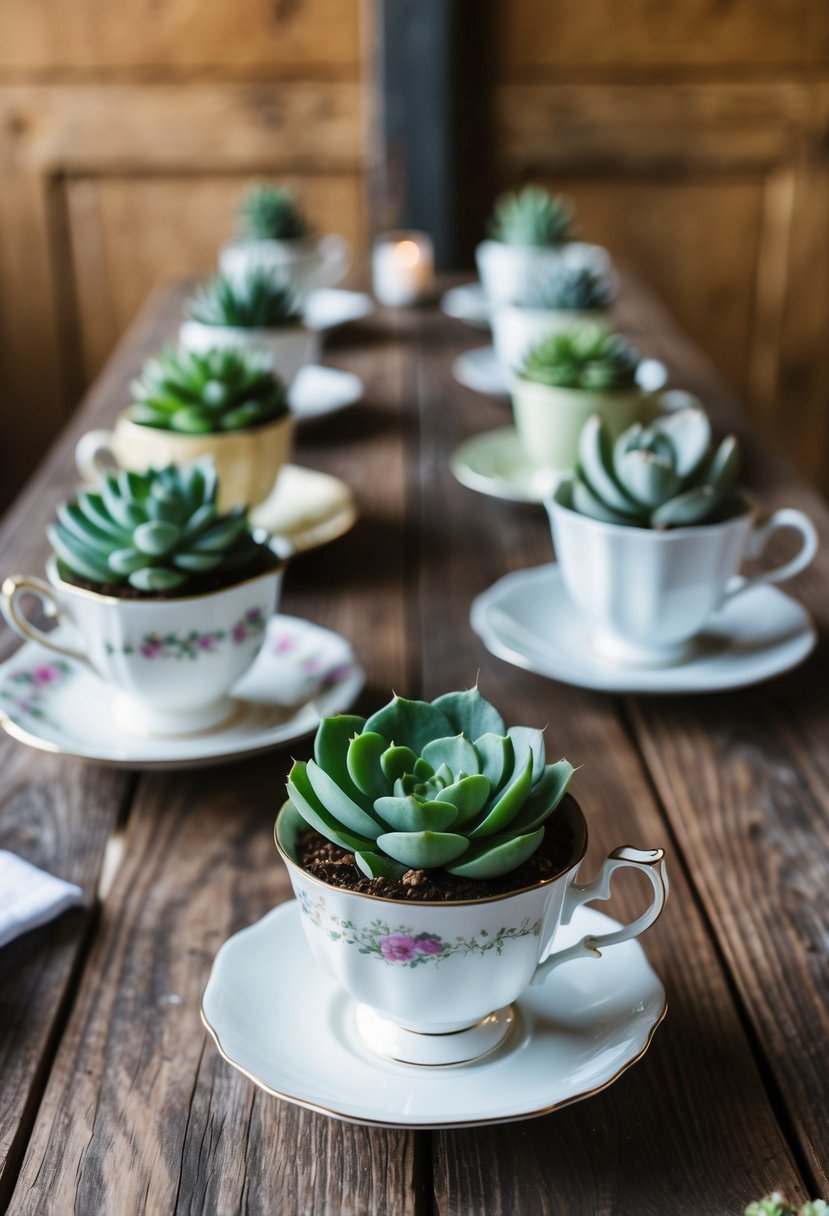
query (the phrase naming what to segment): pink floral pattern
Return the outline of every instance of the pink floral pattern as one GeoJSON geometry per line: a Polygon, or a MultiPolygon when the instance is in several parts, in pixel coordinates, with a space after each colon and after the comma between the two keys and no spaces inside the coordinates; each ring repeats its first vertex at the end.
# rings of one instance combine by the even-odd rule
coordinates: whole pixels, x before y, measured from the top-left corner
{"type": "MultiPolygon", "coordinates": [[[[264,609],[256,607],[248,610],[241,619],[234,624],[229,631],[221,630],[206,632],[194,630],[179,634],[154,632],[147,634],[135,645],[129,643],[120,648],[118,652],[126,655],[137,654],[147,660],[170,659],[197,659],[206,654],[216,653],[221,643],[229,637],[233,645],[237,646],[261,635],[267,626],[264,609]]],[[[116,648],[107,642],[107,650],[109,654],[115,653],[116,648]]]]}
{"type": "Polygon", "coordinates": [[[41,663],[32,668],[13,671],[9,678],[13,689],[7,686],[0,690],[0,700],[4,701],[8,707],[8,717],[13,721],[22,725],[22,719],[47,720],[46,706],[51,692],[61,686],[74,672],[74,668],[62,659],[41,663]]]}

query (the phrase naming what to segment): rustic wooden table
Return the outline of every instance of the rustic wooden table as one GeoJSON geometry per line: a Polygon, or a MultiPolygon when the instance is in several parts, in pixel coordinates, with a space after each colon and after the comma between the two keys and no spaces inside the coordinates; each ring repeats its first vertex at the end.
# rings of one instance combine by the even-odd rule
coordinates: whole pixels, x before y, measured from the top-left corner
{"type": "MultiPolygon", "coordinates": [[[[667,912],[643,942],[668,991],[669,1013],[645,1059],[597,1097],[534,1121],[452,1133],[372,1130],[330,1120],[263,1094],[221,1059],[199,1022],[199,1003],[214,954],[224,939],[291,895],[270,834],[290,760],[287,750],[209,772],[137,775],[34,751],[1,737],[0,844],[83,886],[86,905],[3,949],[0,988],[0,1203],[16,1214],[246,1213],[513,1214],[519,1213],[738,1214],[748,1200],[778,1187],[796,1198],[829,1193],[829,696],[829,548],[792,588],[819,621],[824,643],[802,669],[757,689],[695,698],[617,699],[556,684],[491,658],[467,625],[470,599],[504,573],[551,559],[544,512],[482,497],[458,485],[448,471],[448,454],[467,436],[507,421],[506,406],[461,388],[450,375],[453,357],[485,339],[429,309],[395,318],[382,315],[338,333],[328,347],[329,361],[364,378],[364,402],[301,433],[296,459],[347,479],[357,495],[362,519],[349,536],[290,567],[282,607],[352,638],[368,673],[363,711],[385,701],[391,688],[417,698],[479,681],[511,721],[548,722],[553,750],[582,765],[577,789],[591,825],[591,864],[620,842],[668,848],[673,891],[667,912]]],[[[184,288],[173,286],[154,297],[3,526],[1,572],[41,570],[46,553],[44,531],[57,499],[73,488],[73,444],[84,430],[107,421],[127,402],[127,383],[143,359],[175,332],[184,288]]],[[[718,378],[651,299],[628,283],[619,320],[645,351],[666,361],[674,384],[699,393],[721,423],[736,426],[747,448],[746,479],[768,507],[790,503],[806,510],[829,539],[827,509],[740,419],[718,378]]],[[[642,893],[622,881],[610,909],[629,917],[642,893]]],[[[18,643],[3,629],[0,658],[18,643]]]]}

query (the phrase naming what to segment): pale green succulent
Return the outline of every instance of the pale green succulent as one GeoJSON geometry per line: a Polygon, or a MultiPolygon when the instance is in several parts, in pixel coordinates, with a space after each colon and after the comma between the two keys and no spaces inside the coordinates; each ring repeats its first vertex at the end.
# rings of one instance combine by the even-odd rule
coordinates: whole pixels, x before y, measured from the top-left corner
{"type": "Polygon", "coordinates": [[[237,507],[222,516],[216,511],[218,480],[213,462],[208,459],[181,466],[170,466],[141,473],[126,471],[104,477],[99,488],[80,493],[76,501],[62,504],[57,511],[57,521],[46,530],[63,571],[99,585],[129,585],[142,592],[181,592],[201,575],[242,572],[263,552],[249,531],[244,507],[237,507]]]}
{"type": "Polygon", "coordinates": [[[245,236],[254,240],[294,240],[304,238],[309,233],[309,226],[293,194],[287,189],[264,183],[250,188],[244,196],[239,209],[240,225],[245,236]]]}
{"type": "Polygon", "coordinates": [[[275,420],[289,411],[284,383],[273,371],[268,357],[262,353],[241,349],[212,349],[200,354],[178,347],[166,351],[146,362],[139,376],[131,385],[133,404],[129,411],[129,418],[137,424],[189,434],[200,434],[248,429],[275,420]]]}
{"type": "Polygon", "coordinates": [[[579,440],[579,458],[576,472],[567,490],[572,508],[580,513],[606,522],[656,528],[664,528],[699,524],[721,516],[731,503],[740,461],[737,439],[729,435],[713,450],[711,425],[703,409],[691,407],[660,417],[645,425],[636,423],[621,434],[614,444],[602,419],[595,415],[584,425],[579,440]]]}
{"type": "Polygon", "coordinates": [[[188,304],[187,313],[194,320],[208,326],[254,329],[272,329],[299,324],[301,312],[291,289],[278,280],[272,271],[256,266],[239,278],[229,279],[219,274],[200,290],[188,304]]]}
{"type": "Polygon", "coordinates": [[[780,1192],[775,1192],[760,1200],[749,1204],[745,1209],[745,1216],[829,1216],[829,1204],[820,1199],[808,1201],[799,1207],[788,1203],[780,1192]]]}
{"type": "Polygon", "coordinates": [[[608,308],[615,295],[613,282],[607,273],[588,266],[576,267],[556,267],[544,275],[537,275],[523,297],[516,302],[523,307],[534,309],[577,311],[590,311],[608,308]]]}
{"type": "Polygon", "coordinates": [[[354,854],[359,869],[369,877],[400,878],[407,870],[444,868],[451,874],[477,879],[493,879],[518,867],[538,849],[544,836],[544,823],[562,800],[574,769],[565,759],[547,766],[542,731],[524,727],[507,728],[497,710],[475,690],[446,694],[429,703],[396,697],[369,718],[345,715],[323,719],[316,734],[313,761],[295,762],[286,784],[292,805],[308,824],[333,843],[354,854]]]}
{"type": "Polygon", "coordinates": [[[636,387],[636,375],[641,359],[639,353],[620,335],[610,332],[605,326],[592,324],[572,325],[547,337],[529,351],[518,374],[524,379],[552,387],[601,392],[626,390],[636,387]]]}
{"type": "Polygon", "coordinates": [[[506,244],[543,247],[556,247],[570,239],[570,227],[572,220],[572,209],[568,202],[560,196],[552,196],[543,188],[529,184],[519,192],[507,192],[499,196],[495,201],[488,227],[488,235],[492,239],[506,244]]]}

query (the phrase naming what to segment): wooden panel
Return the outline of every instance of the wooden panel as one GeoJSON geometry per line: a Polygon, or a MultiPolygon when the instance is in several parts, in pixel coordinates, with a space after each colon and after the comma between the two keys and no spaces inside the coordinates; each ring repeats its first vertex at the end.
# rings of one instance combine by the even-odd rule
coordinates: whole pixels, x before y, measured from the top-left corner
{"type": "Polygon", "coordinates": [[[615,66],[625,69],[679,67],[787,66],[829,65],[829,10],[818,0],[732,0],[727,5],[718,0],[629,0],[622,11],[614,0],[588,0],[575,6],[566,0],[501,0],[499,25],[504,37],[504,71],[509,73],[538,68],[572,69],[577,66],[615,66]]]}
{"type": "Polygon", "coordinates": [[[231,5],[219,0],[204,0],[196,6],[187,0],[171,0],[147,6],[146,0],[124,0],[116,6],[104,0],[76,0],[71,5],[55,0],[34,4],[26,0],[5,0],[0,9],[0,70],[28,71],[67,68],[124,69],[209,68],[220,64],[223,70],[262,68],[269,74],[317,66],[352,67],[358,62],[360,0],[239,0],[231,5]]]}
{"type": "MultiPolygon", "coordinates": [[[[79,326],[84,354],[84,369],[88,379],[95,374],[155,283],[171,274],[207,273],[215,263],[218,246],[233,233],[235,207],[247,181],[238,177],[164,177],[156,178],[71,178],[66,185],[79,326]]],[[[350,240],[357,254],[364,246],[361,180],[355,175],[326,176],[300,178],[280,177],[296,188],[318,230],[340,232],[350,240]]]]}

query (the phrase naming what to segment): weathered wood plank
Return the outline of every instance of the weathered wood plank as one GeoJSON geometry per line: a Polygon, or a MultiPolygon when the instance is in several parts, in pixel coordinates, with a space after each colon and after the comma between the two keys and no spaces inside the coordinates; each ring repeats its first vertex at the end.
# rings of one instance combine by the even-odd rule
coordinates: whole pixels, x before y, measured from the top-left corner
{"type": "MultiPolygon", "coordinates": [[[[684,874],[681,858],[670,850],[671,897],[665,915],[642,943],[668,991],[669,1012],[648,1057],[606,1092],[572,1108],[527,1124],[436,1135],[435,1194],[441,1216],[518,1212],[651,1214],[740,1211],[750,1198],[776,1185],[803,1194],[798,1174],[757,1069],[717,955],[684,874]]],[[[553,556],[543,513],[482,498],[455,484],[446,469],[447,454],[467,435],[503,422],[504,408],[454,386],[449,369],[463,337],[437,327],[424,339],[419,388],[422,403],[420,619],[422,623],[424,690],[429,695],[475,682],[498,702],[508,720],[548,725],[549,748],[581,765],[574,786],[589,819],[592,840],[587,869],[591,874],[609,849],[623,843],[646,847],[669,844],[668,833],[638,756],[626,736],[613,701],[523,673],[490,657],[465,624],[471,598],[508,570],[543,563],[553,556]]],[[[609,907],[626,919],[641,905],[641,892],[625,886],[609,907]]]]}

